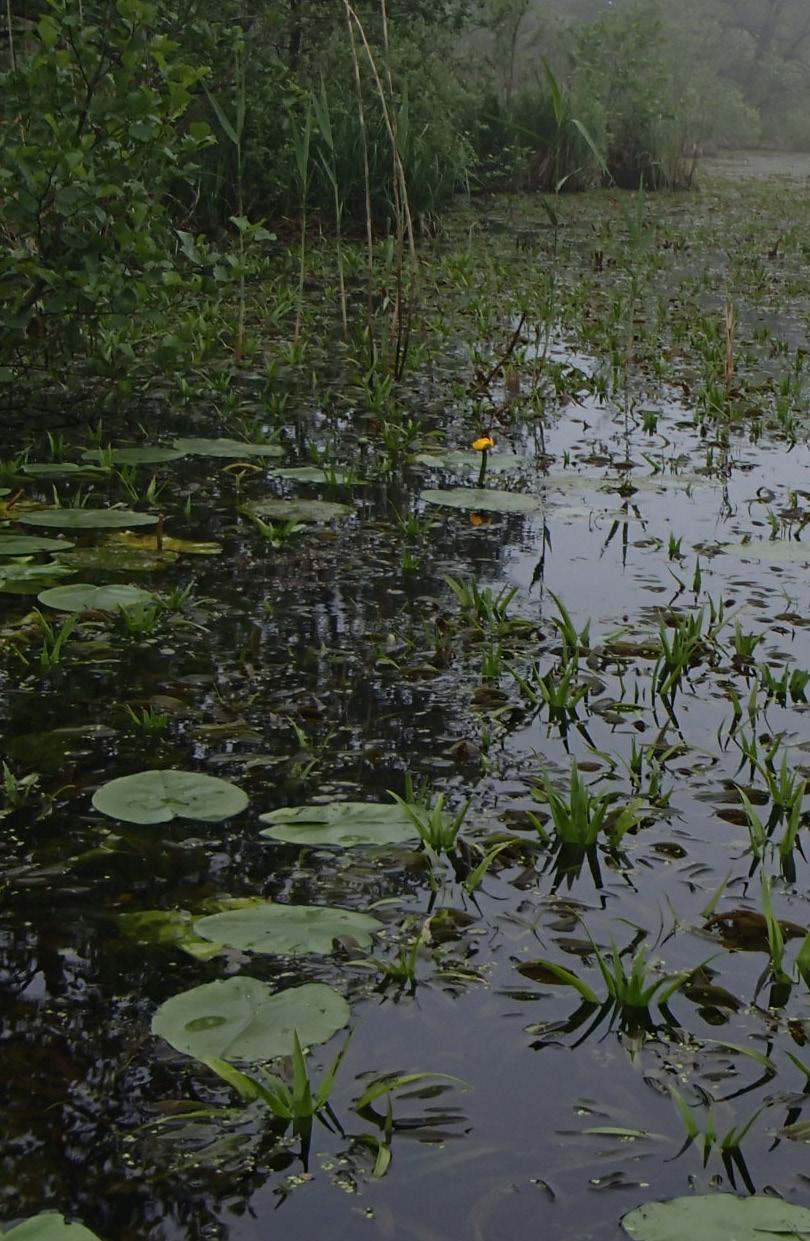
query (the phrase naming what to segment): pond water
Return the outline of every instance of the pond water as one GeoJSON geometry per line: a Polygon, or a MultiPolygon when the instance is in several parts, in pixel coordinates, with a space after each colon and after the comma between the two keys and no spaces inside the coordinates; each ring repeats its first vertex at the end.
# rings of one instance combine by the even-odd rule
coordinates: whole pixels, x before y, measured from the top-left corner
{"type": "MultiPolygon", "coordinates": [[[[808,1205],[810,963],[800,953],[810,918],[806,858],[810,636],[810,455],[807,442],[808,209],[800,182],[722,181],[715,166],[697,193],[656,198],[608,193],[559,200],[559,228],[535,199],[496,199],[460,206],[426,250],[410,370],[399,391],[369,386],[336,336],[327,254],[314,257],[305,357],[294,356],[288,322],[251,363],[224,373],[219,392],[149,403],[91,433],[73,418],[50,420],[61,439],[8,437],[0,534],[70,538],[75,548],[4,557],[0,611],[5,808],[0,859],[3,1143],[0,1221],[56,1209],[110,1241],[332,1237],[386,1241],[619,1240],[622,1215],[644,1202],[691,1193],[771,1194],[808,1205]],[[352,1034],[329,1100],[337,1123],[314,1126],[308,1159],[294,1133],[149,1029],[157,1008],[175,994],[242,974],[280,989],[326,983],[350,1003],[352,1034]],[[449,856],[407,840],[382,846],[299,845],[263,835],[259,816],[281,808],[404,796],[409,776],[452,814],[471,803],[449,856]],[[343,936],[325,953],[256,952],[188,937],[196,917],[257,900],[367,912],[383,923],[369,947],[343,936]],[[145,826],[98,810],[91,797],[113,778],[155,769],[201,772],[237,784],[249,808],[220,822],[194,815],[145,826]],[[134,585],[157,596],[130,609],[66,612],[35,595],[75,583],[134,585]],[[55,488],[62,504],[163,515],[157,524],[125,531],[36,525],[55,488]],[[177,459],[132,466],[105,457],[106,443],[141,446],[228,435],[240,449],[180,444],[177,459]],[[590,848],[561,841],[572,785],[583,780],[592,801],[584,819],[602,826],[590,848]],[[647,1006],[611,1002],[605,972],[630,972],[635,957],[654,993],[647,1006]],[[325,500],[348,508],[293,522],[261,505],[274,497],[325,500]],[[375,1075],[434,1074],[402,1086],[359,1112],[352,1106],[375,1075]],[[456,496],[480,484],[475,438],[491,436],[481,489],[499,496],[456,496]],[[282,477],[279,469],[315,465],[326,477],[282,477]],[[97,447],[94,473],[80,456],[97,447]]],[[[316,1080],[345,1043],[340,1031],[308,1057],[316,1080]]]]}

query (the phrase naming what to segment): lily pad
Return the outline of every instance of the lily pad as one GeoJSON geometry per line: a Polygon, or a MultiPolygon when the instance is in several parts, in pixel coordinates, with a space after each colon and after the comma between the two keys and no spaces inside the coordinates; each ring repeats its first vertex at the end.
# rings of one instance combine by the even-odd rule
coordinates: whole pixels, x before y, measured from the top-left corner
{"type": "Polygon", "coordinates": [[[11,488],[1,487],[0,490],[0,497],[6,496],[11,494],[11,488]]]}
{"type": "Polygon", "coordinates": [[[18,564],[13,562],[0,565],[0,590],[4,593],[35,594],[51,583],[74,574],[74,570],[66,566],[56,563],[40,565],[18,564]]]}
{"type": "Polygon", "coordinates": [[[0,534],[0,557],[8,556],[27,555],[39,552],[57,552],[68,551],[74,547],[74,543],[65,539],[55,539],[43,537],[8,534],[0,534]]]}
{"type": "Polygon", "coordinates": [[[810,543],[780,539],[778,540],[756,540],[730,545],[723,545],[720,549],[724,554],[747,560],[757,560],[775,563],[810,563],[810,543]]]}
{"type": "Polygon", "coordinates": [[[97,1235],[80,1224],[67,1223],[62,1215],[55,1213],[45,1213],[30,1218],[2,1235],[3,1241],[66,1241],[100,1241],[97,1235]]]}
{"type": "Polygon", "coordinates": [[[338,469],[327,469],[311,466],[299,466],[272,470],[273,476],[294,481],[324,484],[345,485],[350,481],[349,475],[338,469]]]}
{"type": "Polygon", "coordinates": [[[325,523],[351,516],[354,511],[352,507],[343,504],[318,500],[269,498],[265,500],[254,502],[246,507],[252,512],[262,517],[277,520],[311,523],[325,523]]]}
{"type": "Polygon", "coordinates": [[[110,529],[152,525],[156,524],[158,519],[155,515],[120,509],[67,508],[34,511],[21,514],[18,520],[24,524],[47,528],[68,529],[110,529]]]}
{"type": "Polygon", "coordinates": [[[75,583],[68,586],[52,588],[41,592],[38,597],[38,601],[56,610],[71,612],[93,611],[112,612],[151,603],[155,597],[151,592],[127,584],[99,586],[86,583],[75,583]]]}
{"type": "MultiPolygon", "coordinates": [[[[473,451],[452,450],[446,452],[418,453],[411,459],[413,463],[437,469],[479,471],[481,463],[481,453],[473,451]]],[[[503,472],[523,468],[530,464],[529,457],[508,452],[492,452],[488,455],[487,472],[503,472]]]]}
{"type": "MultiPolygon", "coordinates": [[[[163,551],[183,555],[211,556],[221,554],[223,550],[221,544],[211,541],[190,540],[163,534],[161,541],[163,551]]],[[[120,549],[126,547],[139,551],[157,551],[155,534],[137,534],[127,531],[110,535],[105,541],[103,546],[120,549]]]]}
{"type": "Polygon", "coordinates": [[[82,465],[74,463],[33,463],[25,463],[21,468],[22,473],[32,477],[55,478],[85,478],[94,477],[103,472],[93,468],[90,464],[82,465]]]}
{"type": "Polygon", "coordinates": [[[249,799],[242,789],[223,779],[196,772],[169,770],[149,770],[115,779],[101,786],[93,796],[92,805],[101,813],[123,821],[141,824],[153,824],[169,822],[176,817],[207,822],[218,822],[240,813],[247,807],[249,799]]]}
{"type": "Polygon", "coordinates": [[[58,554],[60,562],[68,565],[72,568],[97,572],[127,573],[154,572],[167,568],[178,560],[178,553],[169,550],[157,551],[153,546],[151,550],[135,548],[117,547],[101,545],[96,547],[84,547],[58,554]]]}
{"type": "Polygon", "coordinates": [[[239,976],[202,985],[173,997],[160,1006],[152,1020],[152,1032],[182,1053],[198,1058],[219,1058],[231,1061],[258,1062],[293,1053],[295,1032],[304,1046],[324,1043],[349,1022],[350,1008],[342,996],[324,984],[307,984],[276,993],[265,983],[248,976],[239,976]]]}
{"type": "Polygon", "coordinates": [[[249,443],[226,438],[195,438],[177,438],[173,443],[174,448],[183,454],[239,459],[251,457],[281,457],[284,451],[280,445],[269,443],[249,443]]]}
{"type": "Polygon", "coordinates": [[[727,1194],[680,1197],[666,1202],[646,1204],[629,1213],[622,1220],[624,1230],[637,1241],[688,1241],[692,1238],[708,1241],[765,1241],[769,1238],[786,1237],[800,1239],[810,1235],[810,1209],[787,1203],[776,1197],[759,1196],[742,1198],[727,1194]]]}
{"type": "Polygon", "coordinates": [[[332,804],[284,808],[260,816],[260,821],[272,825],[261,832],[262,836],[295,844],[346,848],[358,846],[382,846],[402,843],[416,839],[418,834],[411,820],[398,803],[337,802],[332,804]]]}
{"type": "Polygon", "coordinates": [[[245,909],[223,912],[204,917],[195,923],[194,930],[206,939],[243,951],[296,955],[309,953],[326,954],[332,952],[335,941],[348,936],[363,950],[371,945],[373,935],[383,929],[383,924],[369,915],[341,909],[318,906],[300,906],[265,902],[245,909]]]}
{"type": "Polygon", "coordinates": [[[186,454],[176,447],[154,446],[143,446],[143,447],[87,449],[82,452],[82,459],[89,462],[97,462],[102,464],[123,465],[159,464],[171,462],[182,458],[186,454]]]}
{"type": "Polygon", "coordinates": [[[504,513],[530,513],[538,511],[544,506],[540,498],[521,493],[482,488],[427,489],[421,493],[421,498],[428,503],[468,511],[504,513]]]}

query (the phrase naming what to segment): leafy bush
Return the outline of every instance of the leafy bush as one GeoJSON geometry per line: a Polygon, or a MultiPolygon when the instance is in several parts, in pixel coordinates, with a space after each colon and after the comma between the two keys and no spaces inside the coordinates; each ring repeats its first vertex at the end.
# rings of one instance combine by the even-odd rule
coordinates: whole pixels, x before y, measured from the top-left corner
{"type": "Polygon", "coordinates": [[[199,151],[209,140],[208,127],[199,121],[184,131],[179,124],[205,71],[185,61],[176,43],[163,32],[160,6],[143,0],[123,0],[103,8],[70,0],[53,0],[10,68],[0,76],[0,240],[0,282],[8,308],[0,335],[0,359],[7,367],[28,357],[38,339],[50,358],[86,347],[101,329],[127,325],[133,315],[151,315],[176,279],[168,208],[179,185],[193,180],[199,151]]]}

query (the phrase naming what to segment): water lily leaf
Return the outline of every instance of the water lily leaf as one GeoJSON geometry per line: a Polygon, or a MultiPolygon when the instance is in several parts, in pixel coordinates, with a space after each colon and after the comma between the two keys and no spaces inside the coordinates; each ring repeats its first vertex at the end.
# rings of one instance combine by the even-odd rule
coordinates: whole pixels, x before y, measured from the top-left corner
{"type": "Polygon", "coordinates": [[[80,1224],[67,1223],[62,1215],[55,1213],[44,1213],[27,1220],[2,1234],[3,1241],[62,1241],[100,1241],[97,1235],[80,1224]]]}
{"type": "Polygon", "coordinates": [[[298,481],[324,484],[345,485],[350,482],[350,476],[344,471],[337,469],[327,469],[311,466],[300,466],[272,470],[274,477],[298,481]]]}
{"type": "Polygon", "coordinates": [[[42,591],[38,597],[38,601],[54,609],[69,612],[93,611],[112,612],[151,603],[155,597],[151,592],[129,585],[116,585],[98,586],[86,583],[74,583],[69,586],[57,587],[42,591]]]}
{"type": "Polygon", "coordinates": [[[55,478],[93,478],[104,473],[88,464],[82,465],[71,463],[33,463],[25,463],[21,468],[22,473],[32,477],[55,478]]]}
{"type": "Polygon", "coordinates": [[[637,1241],[687,1241],[692,1238],[708,1241],[764,1241],[776,1237],[800,1239],[810,1235],[810,1209],[786,1203],[779,1198],[760,1196],[740,1198],[728,1193],[685,1197],[659,1203],[648,1203],[625,1215],[622,1222],[625,1231],[637,1241]]]}
{"type": "Polygon", "coordinates": [[[20,515],[18,520],[24,524],[42,527],[72,529],[113,529],[156,524],[158,519],[156,515],[118,509],[60,508],[28,512],[20,515]]]}
{"type": "MultiPolygon", "coordinates": [[[[216,542],[189,540],[164,534],[161,540],[163,551],[182,555],[198,555],[203,556],[222,554],[222,546],[216,542]]],[[[157,551],[155,534],[137,534],[127,531],[108,536],[104,541],[104,546],[115,548],[127,547],[140,551],[157,551]]]]}
{"type": "Polygon", "coordinates": [[[283,448],[276,444],[243,442],[226,438],[195,438],[177,438],[173,443],[174,448],[183,454],[239,459],[251,457],[279,457],[283,455],[283,448]]]}
{"type": "Polygon", "coordinates": [[[260,821],[272,825],[261,832],[262,836],[294,844],[337,847],[378,846],[403,843],[415,839],[418,834],[411,820],[398,803],[337,802],[327,805],[304,806],[280,809],[260,816],[260,821]]]}
{"type": "Polygon", "coordinates": [[[120,914],[118,920],[123,933],[142,943],[179,948],[199,960],[210,960],[222,951],[222,945],[210,941],[197,934],[194,929],[194,915],[186,910],[146,910],[120,914]]]}
{"type": "Polygon", "coordinates": [[[810,563],[810,543],[778,539],[776,540],[754,540],[737,544],[722,545],[719,549],[722,553],[742,559],[760,560],[776,563],[810,563]]]}
{"type": "Polygon", "coordinates": [[[238,814],[247,807],[249,800],[241,788],[223,779],[196,772],[169,770],[149,770],[118,778],[101,786],[93,796],[92,803],[97,810],[110,817],[133,823],[146,824],[166,823],[177,817],[205,822],[218,822],[238,814]]]}
{"type": "Polygon", "coordinates": [[[0,497],[6,496],[12,493],[10,488],[2,487],[0,490],[0,497]]]}
{"type": "Polygon", "coordinates": [[[325,523],[351,516],[354,511],[352,507],[344,504],[317,500],[270,498],[252,503],[245,508],[262,517],[277,520],[318,523],[325,523]]]}
{"type": "MultiPolygon", "coordinates": [[[[481,453],[473,451],[454,450],[443,452],[432,452],[418,453],[410,459],[412,463],[437,469],[479,471],[481,463],[481,453]]],[[[508,452],[496,452],[488,454],[487,472],[502,472],[522,468],[529,464],[529,457],[508,452]]]]}
{"type": "Polygon", "coordinates": [[[506,513],[527,513],[536,512],[544,506],[540,498],[521,493],[482,488],[427,489],[421,493],[421,498],[428,503],[468,511],[506,513]]]}
{"type": "Polygon", "coordinates": [[[350,1008],[342,996],[324,984],[307,984],[276,993],[265,983],[248,976],[239,976],[202,985],[173,997],[160,1006],[152,1020],[152,1032],[182,1053],[198,1058],[217,1058],[233,1061],[258,1062],[293,1053],[295,1032],[304,1046],[324,1043],[349,1022],[350,1008]]]}
{"type": "Polygon", "coordinates": [[[98,572],[156,572],[167,568],[178,560],[178,553],[164,549],[163,551],[135,548],[115,547],[102,545],[95,547],[84,547],[58,554],[59,561],[76,570],[80,569],[98,572]]]}
{"type": "Polygon", "coordinates": [[[296,955],[310,953],[329,954],[333,949],[335,941],[347,935],[363,949],[371,945],[373,935],[383,929],[383,924],[368,915],[348,910],[318,906],[299,906],[267,902],[244,909],[213,914],[196,921],[194,929],[198,934],[209,940],[243,951],[296,955]]]}
{"type": "Polygon", "coordinates": [[[81,454],[83,460],[91,462],[100,462],[101,464],[124,465],[159,464],[171,462],[182,458],[186,454],[176,447],[154,446],[137,447],[86,449],[81,454]]]}
{"type": "Polygon", "coordinates": [[[0,556],[7,556],[26,555],[44,551],[55,552],[67,551],[73,548],[76,544],[65,539],[56,539],[43,537],[8,534],[0,534],[0,556]]]}
{"type": "Polygon", "coordinates": [[[5,593],[28,594],[35,594],[51,583],[74,574],[74,570],[61,564],[53,563],[42,565],[33,565],[9,563],[0,566],[0,591],[5,593]]]}

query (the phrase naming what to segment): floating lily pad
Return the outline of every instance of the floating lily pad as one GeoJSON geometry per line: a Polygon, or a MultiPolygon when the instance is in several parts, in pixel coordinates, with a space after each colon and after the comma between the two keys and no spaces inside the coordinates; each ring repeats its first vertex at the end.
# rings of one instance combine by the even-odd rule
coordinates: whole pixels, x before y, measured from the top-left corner
{"type": "Polygon", "coordinates": [[[95,745],[115,737],[115,729],[99,724],[80,724],[43,732],[20,734],[3,740],[3,748],[7,754],[28,766],[35,767],[39,771],[55,772],[63,769],[67,760],[91,754],[95,745]]]}
{"type": "Polygon", "coordinates": [[[74,547],[74,543],[65,539],[55,539],[43,537],[11,534],[0,534],[0,557],[8,556],[27,555],[39,552],[57,552],[68,551],[74,547]]]}
{"type": "Polygon", "coordinates": [[[174,448],[183,454],[240,459],[251,457],[281,457],[284,451],[278,444],[243,442],[226,438],[180,438],[173,442],[174,448]]]}
{"type": "Polygon", "coordinates": [[[38,597],[38,601],[56,610],[71,612],[94,611],[111,612],[151,603],[155,597],[151,592],[129,585],[114,585],[98,586],[86,583],[74,583],[69,586],[57,587],[42,591],[38,597]]]}
{"type": "MultiPolygon", "coordinates": [[[[219,543],[208,541],[189,540],[164,534],[161,540],[163,551],[183,555],[209,556],[221,554],[223,549],[219,543]]],[[[105,547],[116,548],[127,547],[135,550],[157,552],[156,538],[154,534],[137,534],[127,531],[109,536],[104,542],[105,547]]]]}
{"type": "Polygon", "coordinates": [[[11,489],[4,487],[0,487],[0,497],[6,496],[11,494],[11,489]]]}
{"type": "MultiPolygon", "coordinates": [[[[453,450],[445,452],[433,452],[418,453],[411,459],[413,463],[437,469],[479,471],[481,463],[481,453],[473,451],[453,450]]],[[[526,456],[507,452],[495,452],[489,453],[487,463],[487,472],[504,472],[526,467],[530,462],[526,456]]]]}
{"type": "Polygon", "coordinates": [[[742,559],[760,560],[776,563],[810,563],[810,543],[780,539],[776,540],[754,540],[737,544],[720,546],[722,553],[742,559]]]}
{"type": "Polygon", "coordinates": [[[59,554],[59,561],[75,569],[81,569],[104,573],[133,572],[155,572],[167,568],[178,560],[178,553],[169,550],[157,551],[154,547],[150,550],[117,546],[102,545],[95,547],[84,547],[59,554]]]}
{"type": "Polygon", "coordinates": [[[27,1220],[2,1234],[3,1241],[52,1241],[100,1241],[97,1235],[80,1224],[67,1223],[62,1215],[55,1213],[44,1213],[27,1220]]]}
{"type": "Polygon", "coordinates": [[[74,574],[74,570],[66,566],[56,563],[40,565],[19,564],[14,562],[0,565],[0,590],[4,593],[27,594],[35,594],[51,583],[74,574]]]}
{"type": "Polygon", "coordinates": [[[98,462],[102,464],[123,465],[159,464],[171,462],[180,459],[184,456],[184,452],[176,447],[148,446],[139,447],[99,449],[86,449],[81,453],[83,460],[91,462],[98,462]]]}
{"type": "Polygon", "coordinates": [[[410,818],[398,803],[337,802],[327,805],[304,806],[280,809],[260,816],[261,821],[272,825],[261,832],[262,836],[286,842],[304,845],[346,847],[393,845],[416,839],[418,834],[410,818]]]}
{"type": "Polygon", "coordinates": [[[49,528],[80,529],[109,529],[151,525],[156,524],[158,519],[155,515],[119,509],[67,508],[34,511],[21,514],[18,519],[23,524],[49,528]]]}
{"type": "Polygon", "coordinates": [[[168,822],[177,817],[205,822],[218,822],[238,814],[247,807],[249,799],[242,789],[223,779],[196,772],[169,770],[149,770],[115,779],[101,786],[93,796],[92,802],[95,809],[112,818],[139,824],[154,824],[168,822]]]}
{"type": "Polygon", "coordinates": [[[64,478],[84,478],[95,477],[102,472],[89,465],[81,465],[73,463],[33,463],[25,463],[21,468],[23,474],[33,477],[53,478],[57,479],[64,478]]]}
{"type": "Polygon", "coordinates": [[[297,481],[324,484],[345,485],[350,481],[349,477],[344,471],[337,469],[327,469],[311,466],[300,466],[272,470],[275,477],[297,481]]]}
{"type": "Polygon", "coordinates": [[[354,511],[352,507],[344,504],[318,500],[269,498],[265,500],[254,502],[246,507],[252,512],[264,518],[275,520],[292,521],[308,523],[325,523],[351,516],[354,511]]]}
{"type": "Polygon", "coordinates": [[[799,1241],[810,1235],[810,1209],[787,1203],[776,1197],[761,1196],[742,1198],[727,1194],[680,1197],[666,1202],[645,1204],[624,1217],[622,1223],[625,1231],[637,1241],[689,1241],[692,1237],[704,1241],[765,1241],[771,1238],[795,1238],[799,1241]]]}
{"type": "Polygon", "coordinates": [[[295,1032],[304,1046],[324,1043],[349,1022],[350,1009],[343,997],[325,984],[307,984],[276,993],[265,983],[248,976],[239,976],[202,985],[173,997],[160,1006],[152,1021],[152,1032],[182,1053],[198,1058],[219,1058],[231,1061],[258,1062],[293,1053],[295,1032]]]}
{"type": "Polygon", "coordinates": [[[482,488],[453,488],[449,489],[424,490],[421,494],[421,498],[428,503],[468,511],[504,513],[527,513],[536,512],[544,506],[540,498],[522,493],[482,488]]]}
{"type": "Polygon", "coordinates": [[[347,910],[317,906],[300,906],[265,902],[245,909],[223,912],[204,917],[195,923],[195,931],[206,939],[243,951],[296,955],[309,953],[328,954],[333,950],[334,942],[350,936],[362,950],[370,946],[373,934],[383,930],[383,925],[373,917],[347,910]]]}

